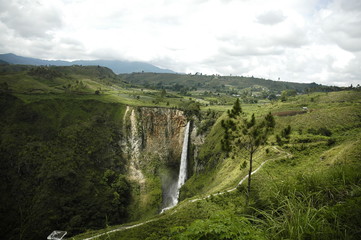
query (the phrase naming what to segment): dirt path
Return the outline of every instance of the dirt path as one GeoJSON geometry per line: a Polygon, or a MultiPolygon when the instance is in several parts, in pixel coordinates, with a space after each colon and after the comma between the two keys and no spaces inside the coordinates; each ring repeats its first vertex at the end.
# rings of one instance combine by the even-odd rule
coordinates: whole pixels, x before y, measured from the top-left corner
{"type": "MultiPolygon", "coordinates": [[[[92,240],[97,238],[111,233],[125,230],[141,226],[148,223],[158,220],[159,219],[153,219],[140,223],[128,226],[124,226],[108,231],[104,233],[87,238],[81,240],[92,240]]],[[[269,161],[274,160],[285,157],[289,158],[293,155],[275,146],[271,147],[278,152],[283,154],[280,156],[276,156],[278,157],[268,159],[262,162],[251,174],[252,175],[254,174],[261,169],[263,165],[269,161]]],[[[248,180],[248,173],[237,185],[236,187],[225,191],[213,194],[208,195],[204,197],[200,198],[189,200],[189,202],[195,202],[199,201],[204,200],[213,196],[221,195],[230,192],[235,191],[239,185],[241,185],[247,178],[248,180]]],[[[168,210],[171,209],[170,207],[168,210]]]]}
{"type": "Polygon", "coordinates": [[[121,231],[133,228],[138,227],[143,225],[157,220],[158,219],[154,219],[150,220],[140,223],[133,225],[128,226],[124,226],[108,231],[104,233],[93,236],[88,238],[87,238],[81,240],[90,240],[98,238],[105,235],[119,231],[121,231]]]}
{"type": "MultiPolygon", "coordinates": [[[[204,200],[213,196],[221,195],[230,192],[235,191],[239,185],[240,185],[249,177],[248,174],[238,183],[238,184],[236,187],[225,191],[213,194],[208,195],[205,197],[189,200],[190,202],[194,202],[202,200],[204,200]]],[[[261,169],[264,164],[269,161],[284,157],[285,156],[276,156],[278,157],[268,159],[262,162],[258,168],[254,170],[251,174],[252,175],[254,174],[261,169]]],[[[278,152],[281,153],[285,154],[287,158],[293,157],[291,156],[293,155],[289,153],[284,151],[285,150],[280,149],[275,146],[271,147],[278,152]]]]}
{"type": "MultiPolygon", "coordinates": [[[[223,192],[222,192],[211,194],[202,198],[198,198],[190,200],[188,201],[192,202],[195,202],[209,198],[212,196],[216,196],[221,195],[226,193],[235,191],[239,185],[241,185],[247,178],[248,180],[248,173],[247,175],[242,178],[242,179],[235,188],[230,189],[223,192]]],[[[259,171],[265,163],[272,160],[275,160],[285,156],[279,156],[275,158],[266,159],[268,160],[262,162],[251,174],[252,175],[259,171]]],[[[292,154],[291,154],[280,149],[275,146],[271,147],[278,152],[286,154],[287,157],[292,157],[292,154]]]]}

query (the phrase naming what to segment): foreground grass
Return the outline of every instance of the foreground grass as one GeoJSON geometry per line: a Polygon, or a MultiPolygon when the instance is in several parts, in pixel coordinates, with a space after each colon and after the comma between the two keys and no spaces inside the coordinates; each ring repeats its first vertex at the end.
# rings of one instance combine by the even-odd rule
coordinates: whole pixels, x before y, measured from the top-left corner
{"type": "MultiPolygon", "coordinates": [[[[283,172],[285,165],[289,164],[293,159],[281,158],[266,165],[258,174],[254,175],[254,185],[250,209],[245,207],[245,191],[243,187],[238,191],[211,197],[198,202],[183,201],[177,207],[145,224],[131,229],[126,229],[101,236],[97,239],[200,239],[208,239],[358,239],[361,229],[361,211],[360,207],[361,199],[361,165],[359,157],[361,153],[361,141],[350,141],[334,147],[322,153],[314,152],[316,156],[327,155],[335,149],[341,150],[341,155],[331,157],[327,161],[329,166],[320,161],[309,163],[309,169],[300,170],[303,163],[296,164],[294,168],[283,172]],[[347,150],[348,154],[344,155],[342,150],[347,150]],[[316,168],[318,171],[309,171],[316,168]]],[[[79,236],[74,239],[84,239],[79,236]]]]}
{"type": "Polygon", "coordinates": [[[289,124],[292,128],[291,140],[285,141],[283,151],[292,153],[292,157],[279,157],[276,151],[264,150],[258,153],[256,165],[268,158],[272,159],[253,178],[253,189],[250,208],[245,207],[245,188],[241,187],[236,191],[207,198],[201,201],[191,202],[186,199],[196,198],[223,191],[237,183],[246,171],[239,171],[240,164],[245,157],[241,152],[231,152],[228,156],[216,154],[220,151],[219,139],[222,135],[221,129],[216,122],[199,154],[199,159],[203,159],[202,164],[212,166],[207,170],[194,175],[187,183],[182,190],[183,201],[175,208],[157,217],[153,221],[131,229],[126,229],[102,236],[98,239],[251,239],[358,239],[361,233],[361,160],[360,97],[360,93],[342,93],[317,94],[298,96],[291,102],[246,106],[244,111],[253,112],[252,107],[259,117],[268,112],[286,111],[300,108],[306,101],[313,110],[306,114],[286,117],[277,117],[276,134],[289,124]],[[321,127],[327,127],[333,135],[329,136],[309,134],[308,129],[321,127]]]}

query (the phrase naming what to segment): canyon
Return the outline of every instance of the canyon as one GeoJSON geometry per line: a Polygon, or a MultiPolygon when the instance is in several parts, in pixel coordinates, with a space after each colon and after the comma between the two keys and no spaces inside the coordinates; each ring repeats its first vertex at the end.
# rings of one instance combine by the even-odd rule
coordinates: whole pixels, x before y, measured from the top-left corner
{"type": "MultiPolygon", "coordinates": [[[[200,145],[202,137],[196,134],[197,127],[189,122],[183,111],[175,109],[150,107],[133,107],[127,106],[123,118],[123,137],[121,141],[121,146],[124,157],[127,161],[127,177],[134,187],[133,196],[134,201],[132,207],[136,213],[133,217],[137,219],[143,214],[154,214],[158,212],[162,209],[176,205],[178,201],[179,190],[185,181],[185,176],[192,173],[197,169],[184,167],[182,183],[179,183],[179,170],[181,166],[181,162],[182,150],[184,155],[183,164],[190,162],[189,166],[195,166],[194,159],[187,159],[188,143],[194,146],[193,149],[195,152],[200,145]],[[186,148],[185,151],[183,144],[186,140],[186,148]],[[139,213],[136,209],[140,209],[139,213]]],[[[194,157],[194,153],[188,155],[194,157]]]]}

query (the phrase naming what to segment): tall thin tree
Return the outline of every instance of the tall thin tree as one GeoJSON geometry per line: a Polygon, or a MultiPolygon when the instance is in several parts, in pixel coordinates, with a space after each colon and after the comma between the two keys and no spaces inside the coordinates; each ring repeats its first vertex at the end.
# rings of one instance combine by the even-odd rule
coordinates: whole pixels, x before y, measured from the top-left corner
{"type": "Polygon", "coordinates": [[[248,175],[247,198],[247,206],[249,203],[251,188],[251,175],[253,168],[253,158],[255,153],[259,150],[261,146],[265,145],[270,134],[272,133],[275,126],[275,121],[273,116],[270,112],[262,119],[257,119],[253,113],[250,119],[247,119],[244,113],[240,110],[239,114],[234,114],[233,109],[240,109],[238,98],[234,105],[232,110],[228,112],[229,119],[222,121],[222,125],[225,130],[225,134],[222,143],[224,146],[223,150],[230,151],[232,148],[232,146],[239,149],[244,149],[248,152],[249,158],[249,171],[248,175]]]}

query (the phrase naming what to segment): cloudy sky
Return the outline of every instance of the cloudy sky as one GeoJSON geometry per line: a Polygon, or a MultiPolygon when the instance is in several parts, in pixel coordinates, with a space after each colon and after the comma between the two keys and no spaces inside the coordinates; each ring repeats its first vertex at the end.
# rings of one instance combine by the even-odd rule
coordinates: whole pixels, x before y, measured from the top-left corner
{"type": "Polygon", "coordinates": [[[0,0],[0,53],[14,53],[18,55],[47,59],[73,60],[78,59],[112,59],[149,62],[157,66],[184,73],[195,73],[251,76],[297,82],[316,82],[322,84],[344,86],[361,84],[361,0],[175,0],[0,0]]]}

